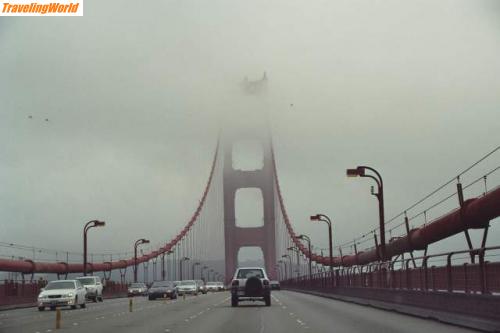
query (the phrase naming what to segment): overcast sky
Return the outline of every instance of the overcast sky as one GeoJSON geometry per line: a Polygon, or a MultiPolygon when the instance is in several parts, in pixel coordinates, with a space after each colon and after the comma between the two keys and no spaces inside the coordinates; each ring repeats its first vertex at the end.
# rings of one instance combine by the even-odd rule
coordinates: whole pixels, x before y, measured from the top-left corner
{"type": "MultiPolygon", "coordinates": [[[[252,105],[263,105],[269,115],[277,157],[280,180],[288,211],[298,232],[310,234],[314,243],[326,248],[325,226],[308,223],[309,214],[322,211],[333,217],[336,243],[347,241],[378,224],[377,207],[367,179],[346,179],[344,169],[362,164],[376,167],[384,176],[387,218],[395,215],[500,144],[500,6],[498,1],[461,0],[445,1],[303,1],[162,0],[142,3],[126,0],[105,1],[85,0],[83,18],[0,18],[0,241],[75,251],[81,250],[81,228],[86,221],[96,218],[106,220],[107,226],[90,237],[92,251],[128,251],[136,237],[149,237],[154,245],[169,239],[184,225],[198,203],[208,176],[218,128],[229,126],[220,120],[224,114],[241,111],[242,119],[260,117],[260,111],[249,111],[252,105]],[[269,79],[267,93],[257,103],[240,92],[240,83],[244,76],[257,80],[265,70],[269,79]]],[[[464,179],[465,183],[500,165],[500,153],[495,154],[464,179]]],[[[440,249],[466,247],[462,234],[440,245],[440,249]]],[[[441,208],[429,212],[429,220],[457,206],[454,199],[441,208]]],[[[488,243],[498,245],[500,228],[494,227],[488,243]]],[[[499,171],[487,179],[489,188],[500,184],[499,171]]],[[[481,183],[466,194],[471,197],[482,193],[481,183]]],[[[441,197],[454,190],[450,186],[441,197]]]]}

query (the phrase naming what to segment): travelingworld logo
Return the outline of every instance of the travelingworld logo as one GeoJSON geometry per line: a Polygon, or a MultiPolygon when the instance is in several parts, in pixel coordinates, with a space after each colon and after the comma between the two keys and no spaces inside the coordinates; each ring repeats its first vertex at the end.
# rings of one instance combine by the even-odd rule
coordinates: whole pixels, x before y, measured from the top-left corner
{"type": "Polygon", "coordinates": [[[79,0],[55,2],[52,0],[39,0],[35,1],[29,0],[14,0],[10,1],[4,1],[0,2],[1,6],[0,12],[0,16],[83,16],[83,0],[79,0]]]}

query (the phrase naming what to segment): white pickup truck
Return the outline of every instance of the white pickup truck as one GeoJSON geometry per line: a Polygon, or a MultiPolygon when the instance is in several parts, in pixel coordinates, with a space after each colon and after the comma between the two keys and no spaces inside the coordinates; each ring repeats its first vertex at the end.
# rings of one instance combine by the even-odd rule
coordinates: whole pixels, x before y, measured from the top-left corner
{"type": "Polygon", "coordinates": [[[259,300],[264,301],[266,306],[271,306],[271,293],[270,282],[267,276],[265,269],[256,267],[246,267],[244,268],[238,268],[235,273],[231,283],[231,304],[233,307],[237,307],[240,300],[244,301],[247,300],[252,301],[259,300]]]}

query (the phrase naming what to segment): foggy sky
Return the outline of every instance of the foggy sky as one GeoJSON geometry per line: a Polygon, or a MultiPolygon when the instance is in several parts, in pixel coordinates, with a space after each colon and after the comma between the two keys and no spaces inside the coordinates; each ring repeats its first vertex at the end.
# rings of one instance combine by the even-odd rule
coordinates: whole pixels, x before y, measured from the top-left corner
{"type": "MultiPolygon", "coordinates": [[[[81,252],[81,228],[86,221],[96,218],[105,220],[108,226],[92,233],[88,243],[94,252],[128,251],[136,237],[150,237],[153,246],[170,239],[186,223],[200,199],[207,179],[221,118],[255,103],[242,95],[239,85],[244,76],[257,80],[265,70],[269,79],[268,90],[259,102],[266,106],[276,151],[279,176],[287,208],[297,232],[309,234],[316,245],[326,248],[325,226],[308,223],[308,216],[319,211],[330,215],[334,221],[335,243],[343,243],[377,225],[377,205],[368,179],[346,179],[344,169],[364,164],[377,168],[384,176],[387,218],[392,217],[500,144],[500,7],[496,1],[254,1],[149,1],[140,7],[136,1],[85,1],[83,18],[0,18],[0,241],[81,252]]],[[[500,164],[498,152],[463,180],[465,184],[500,164]]],[[[439,245],[441,249],[466,247],[462,234],[439,245]]],[[[456,199],[428,214],[431,219],[457,206],[456,199]]],[[[487,244],[499,244],[499,227],[494,224],[487,244]]],[[[490,187],[500,184],[498,172],[487,179],[490,187]]],[[[481,194],[481,185],[468,192],[468,196],[481,194]]],[[[257,112],[242,113],[242,119],[256,117],[257,112]]]]}

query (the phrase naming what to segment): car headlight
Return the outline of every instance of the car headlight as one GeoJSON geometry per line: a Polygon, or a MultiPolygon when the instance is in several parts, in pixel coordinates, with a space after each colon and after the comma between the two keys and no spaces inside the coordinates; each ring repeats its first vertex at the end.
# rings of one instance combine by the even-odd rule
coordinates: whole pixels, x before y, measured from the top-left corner
{"type": "Polygon", "coordinates": [[[76,295],[72,292],[71,292],[67,294],[66,297],[73,297],[76,295]]]}

